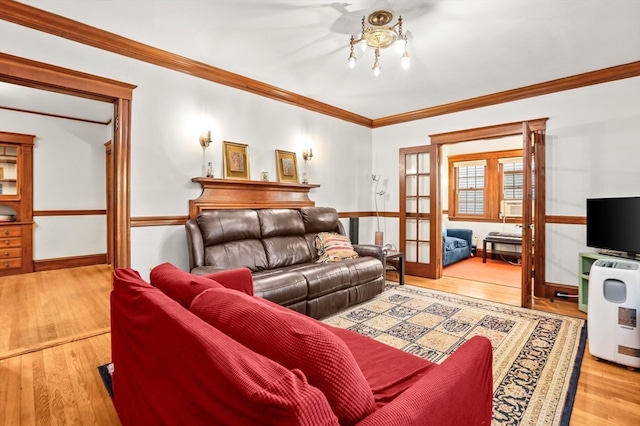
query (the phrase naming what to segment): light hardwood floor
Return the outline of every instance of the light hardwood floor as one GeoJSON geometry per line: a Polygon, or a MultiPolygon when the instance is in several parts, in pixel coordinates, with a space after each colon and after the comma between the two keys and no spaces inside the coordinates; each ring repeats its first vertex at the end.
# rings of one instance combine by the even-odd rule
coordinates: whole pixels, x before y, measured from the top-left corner
{"type": "MultiPolygon", "coordinates": [[[[97,367],[110,361],[109,306],[109,293],[111,289],[111,270],[105,266],[86,267],[0,278],[0,426],[47,424],[120,425],[119,420],[98,373],[97,367]]],[[[572,426],[595,425],[640,425],[640,372],[607,362],[598,362],[586,352],[584,357],[571,422],[572,426]]],[[[518,290],[502,286],[445,277],[437,281],[414,277],[406,277],[407,284],[451,292],[507,304],[517,304],[520,299],[518,290]]],[[[576,303],[535,299],[535,309],[579,317],[586,317],[577,308],[576,303]]],[[[395,279],[395,274],[390,272],[389,279],[395,279]]]]}

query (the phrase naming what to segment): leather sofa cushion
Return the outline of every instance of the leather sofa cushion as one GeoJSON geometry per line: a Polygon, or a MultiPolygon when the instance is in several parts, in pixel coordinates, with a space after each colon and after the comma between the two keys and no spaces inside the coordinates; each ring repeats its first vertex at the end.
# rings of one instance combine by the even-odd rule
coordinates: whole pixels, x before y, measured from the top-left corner
{"type": "Polygon", "coordinates": [[[312,318],[319,319],[327,317],[330,315],[345,309],[349,306],[350,289],[345,289],[332,292],[322,296],[307,300],[305,311],[306,315],[312,318]]]}
{"type": "Polygon", "coordinates": [[[323,392],[341,425],[352,425],[376,409],[373,395],[363,374],[345,343],[335,335],[312,319],[262,299],[255,298],[239,292],[223,288],[207,290],[194,299],[191,309],[195,314],[236,341],[278,363],[289,369],[300,369],[306,376],[310,384],[323,392]]]}
{"type": "Polygon", "coordinates": [[[319,264],[311,263],[294,267],[288,269],[294,271],[304,276],[308,285],[308,294],[307,299],[313,299],[326,294],[349,287],[351,285],[349,269],[344,264],[336,262],[328,264],[319,264]]]}
{"type": "Polygon", "coordinates": [[[307,299],[308,291],[307,283],[304,276],[300,273],[278,269],[276,270],[268,270],[257,272],[253,274],[254,290],[254,295],[260,297],[264,298],[280,305],[287,306],[307,299]]]}
{"type": "Polygon", "coordinates": [[[349,259],[340,262],[348,268],[350,276],[350,282],[352,286],[355,286],[375,279],[384,275],[383,266],[381,262],[378,259],[370,257],[361,257],[363,258],[349,259]]]}
{"type": "Polygon", "coordinates": [[[259,240],[261,237],[260,224],[256,210],[210,210],[200,213],[196,219],[201,231],[205,247],[231,241],[254,239],[259,240]]]}
{"type": "Polygon", "coordinates": [[[230,269],[245,267],[253,271],[268,269],[268,264],[261,240],[261,230],[257,211],[248,209],[234,210],[229,210],[211,210],[200,213],[196,219],[201,232],[204,246],[204,264],[215,268],[230,269]]]}
{"type": "Polygon", "coordinates": [[[299,211],[294,209],[260,209],[258,212],[263,243],[269,269],[274,269],[291,265],[310,262],[312,254],[310,253],[304,237],[305,227],[299,211]]]}
{"type": "Polygon", "coordinates": [[[255,272],[262,270],[269,269],[265,251],[262,242],[259,240],[250,239],[252,240],[233,241],[219,244],[205,248],[205,265],[222,269],[231,269],[245,267],[255,272]]]}
{"type": "Polygon", "coordinates": [[[150,280],[152,285],[160,290],[168,296],[188,309],[194,297],[206,290],[210,288],[224,288],[221,284],[209,278],[202,276],[197,276],[181,270],[175,266],[169,263],[164,263],[153,268],[150,273],[150,280]]]}
{"type": "Polygon", "coordinates": [[[267,259],[269,269],[274,269],[297,264],[307,263],[312,261],[312,256],[309,250],[304,236],[281,236],[263,239],[263,245],[267,259]]]}
{"type": "Polygon", "coordinates": [[[300,213],[304,222],[305,230],[306,233],[316,233],[325,231],[332,232],[339,232],[338,217],[335,209],[327,207],[304,207],[300,209],[300,213]]]}
{"type": "Polygon", "coordinates": [[[292,209],[262,209],[257,211],[260,224],[262,238],[267,238],[281,236],[290,236],[295,235],[300,236],[305,233],[305,226],[299,211],[292,209]]]}

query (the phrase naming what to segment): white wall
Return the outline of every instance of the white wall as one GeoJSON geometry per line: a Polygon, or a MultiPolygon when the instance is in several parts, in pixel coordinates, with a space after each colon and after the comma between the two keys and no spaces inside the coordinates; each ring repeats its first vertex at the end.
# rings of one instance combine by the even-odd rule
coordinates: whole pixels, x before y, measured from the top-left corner
{"type": "MultiPolygon", "coordinates": [[[[34,170],[33,183],[34,210],[102,210],[106,209],[105,154],[104,143],[111,139],[111,131],[109,126],[5,110],[0,110],[0,130],[10,132],[36,135],[33,153],[34,170]]],[[[34,216],[34,260],[102,253],[106,253],[106,216],[102,215],[90,216],[34,216]]]]}
{"type": "MultiPolygon", "coordinates": [[[[0,38],[4,52],[137,85],[133,98],[131,137],[131,217],[188,215],[188,200],[198,197],[201,191],[199,185],[190,181],[202,171],[202,150],[197,139],[202,132],[211,129],[213,142],[206,153],[206,160],[213,163],[215,175],[222,177],[222,140],[249,144],[251,179],[260,179],[260,171],[268,171],[271,179],[276,180],[275,149],[297,152],[299,172],[307,171],[310,183],[321,184],[320,188],[310,190],[310,197],[319,206],[331,206],[341,211],[369,210],[372,203],[371,178],[371,129],[238,90],[75,43],[5,22],[0,20],[0,38]],[[306,167],[301,157],[302,150],[309,145],[313,146],[314,157],[306,167]]],[[[168,261],[184,269],[188,267],[185,232],[182,226],[135,228],[131,230],[131,265],[145,276],[151,266],[168,261]]],[[[49,175],[55,165],[40,161],[35,167],[40,174],[49,175]]],[[[63,196],[58,201],[76,205],[73,195],[63,196]]]]}
{"type": "MultiPolygon", "coordinates": [[[[640,78],[637,77],[489,107],[380,128],[373,130],[373,168],[389,178],[390,188],[398,188],[398,149],[404,147],[430,144],[428,135],[491,125],[548,117],[546,136],[547,148],[546,173],[547,196],[546,203],[547,215],[586,216],[586,198],[610,196],[640,196],[640,78]]],[[[586,247],[584,225],[549,224],[546,228],[546,281],[578,286],[578,252],[595,250],[586,247]]],[[[389,210],[398,211],[398,196],[389,199],[389,210]]],[[[392,239],[398,236],[388,235],[392,239]]]]}
{"type": "MultiPolygon", "coordinates": [[[[211,129],[214,142],[207,154],[218,177],[222,172],[221,139],[250,145],[251,177],[257,180],[264,169],[275,177],[275,148],[297,152],[302,172],[301,150],[311,142],[315,155],[308,169],[310,182],[323,185],[310,193],[319,206],[332,206],[341,211],[372,210],[374,206],[371,172],[382,175],[385,195],[378,200],[381,210],[398,211],[398,148],[429,144],[430,134],[544,117],[550,118],[547,124],[547,215],[584,215],[587,196],[640,195],[640,78],[635,78],[371,130],[363,127],[123,57],[5,22],[0,20],[0,36],[3,52],[139,85],[134,92],[132,134],[131,216],[187,215],[189,199],[199,196],[200,189],[190,178],[201,174],[202,152],[198,142],[199,133],[211,129]]],[[[184,269],[187,265],[184,232],[181,226],[134,228],[131,233],[132,265],[144,275],[149,267],[164,261],[173,262],[184,269]]],[[[585,250],[584,227],[579,225],[548,225],[547,230],[547,281],[577,285],[577,252],[585,250]]],[[[398,243],[398,220],[381,218],[381,228],[385,233],[385,242],[398,243]]],[[[373,242],[375,218],[360,221],[360,242],[373,242]]],[[[47,162],[35,165],[39,172],[49,176],[53,166],[47,162]]]]}

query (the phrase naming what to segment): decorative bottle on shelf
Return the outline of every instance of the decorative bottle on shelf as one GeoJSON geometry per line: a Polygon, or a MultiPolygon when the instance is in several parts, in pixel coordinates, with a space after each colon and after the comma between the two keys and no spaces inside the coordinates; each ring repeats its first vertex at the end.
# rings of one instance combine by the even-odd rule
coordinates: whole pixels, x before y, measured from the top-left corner
{"type": "Polygon", "coordinates": [[[212,162],[208,162],[208,163],[206,171],[206,177],[211,178],[215,177],[214,176],[212,164],[212,162]]]}

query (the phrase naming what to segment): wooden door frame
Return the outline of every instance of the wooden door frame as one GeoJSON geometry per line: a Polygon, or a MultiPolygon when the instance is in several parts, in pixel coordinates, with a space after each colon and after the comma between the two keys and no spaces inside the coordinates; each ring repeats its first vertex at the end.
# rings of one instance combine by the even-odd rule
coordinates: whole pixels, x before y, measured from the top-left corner
{"type": "MultiPolygon", "coordinates": [[[[399,184],[399,197],[400,203],[399,222],[399,243],[401,251],[405,252],[405,272],[409,274],[429,278],[436,279],[441,277],[442,249],[442,239],[437,235],[441,235],[441,213],[440,195],[438,188],[440,181],[437,158],[440,154],[440,147],[432,145],[423,145],[399,149],[399,171],[400,175],[399,184]],[[406,235],[406,224],[407,216],[405,208],[406,197],[406,166],[405,155],[410,154],[419,154],[429,152],[429,179],[430,185],[429,198],[430,210],[429,214],[430,228],[429,248],[430,252],[428,268],[418,266],[419,262],[407,262],[406,235]]],[[[418,211],[415,219],[418,223],[422,213],[418,211]]]]}
{"type": "Polygon", "coordinates": [[[115,173],[113,157],[113,144],[112,140],[110,140],[104,144],[105,148],[105,161],[106,205],[106,232],[107,254],[106,258],[108,264],[112,264],[113,262],[115,247],[114,249],[115,242],[113,210],[114,200],[114,195],[113,190],[114,186],[113,181],[113,177],[115,173]]]}
{"type": "Polygon", "coordinates": [[[131,108],[134,85],[19,57],[0,52],[0,81],[109,103],[114,104],[114,124],[113,147],[114,172],[112,189],[114,202],[112,214],[114,225],[112,267],[130,267],[130,144],[131,108]]]}
{"type": "MultiPolygon", "coordinates": [[[[546,280],[545,265],[546,260],[545,235],[545,217],[546,213],[545,200],[546,189],[545,174],[545,146],[543,141],[539,151],[536,146],[535,177],[536,199],[534,219],[534,226],[536,234],[536,244],[534,260],[535,277],[534,282],[534,295],[538,297],[544,297],[546,280]]],[[[548,118],[535,119],[483,127],[429,135],[431,144],[439,145],[437,160],[438,173],[441,169],[441,157],[440,153],[441,145],[490,139],[496,139],[504,137],[522,135],[523,129],[523,122],[527,122],[530,129],[534,132],[539,132],[544,135],[548,118]]],[[[438,202],[438,214],[442,216],[442,205],[438,202]]],[[[441,263],[437,266],[440,276],[442,269],[441,263]]],[[[438,221],[439,231],[441,232],[441,221],[438,221]]]]}
{"type": "Polygon", "coordinates": [[[523,203],[522,226],[522,246],[521,297],[521,307],[532,308],[532,287],[531,289],[532,276],[533,238],[533,219],[531,203],[536,201],[533,198],[533,188],[531,163],[533,159],[533,133],[527,121],[522,124],[523,150],[523,203]]]}

